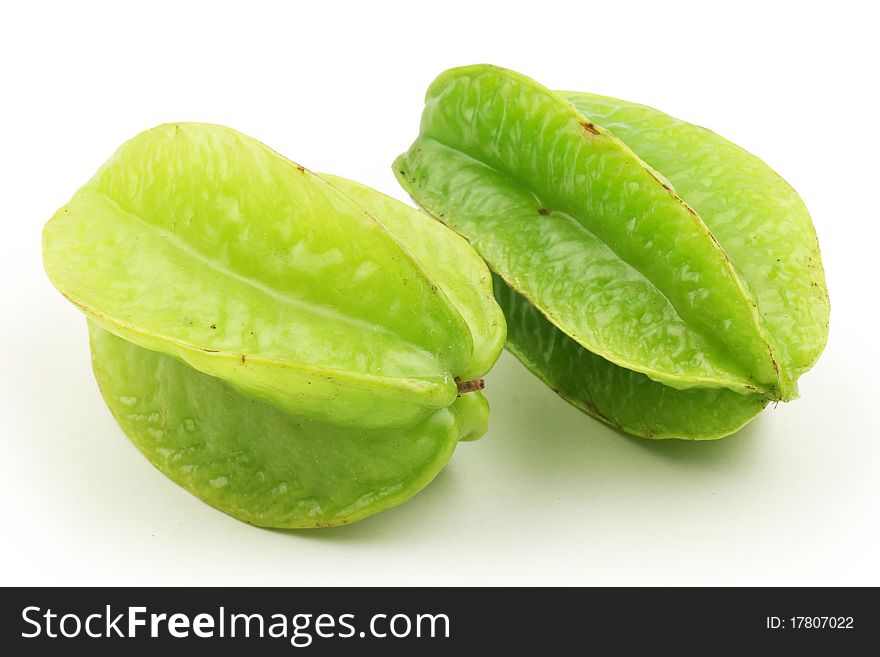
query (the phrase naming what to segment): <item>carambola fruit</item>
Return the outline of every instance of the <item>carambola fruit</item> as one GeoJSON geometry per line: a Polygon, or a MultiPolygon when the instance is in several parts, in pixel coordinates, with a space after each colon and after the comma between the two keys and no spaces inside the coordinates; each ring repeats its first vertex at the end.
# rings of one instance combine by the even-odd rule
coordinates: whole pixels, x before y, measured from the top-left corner
{"type": "Polygon", "coordinates": [[[126,143],[46,225],[43,236],[44,265],[53,284],[88,317],[94,370],[103,396],[125,433],[158,469],[203,500],[244,521],[270,527],[314,527],[349,523],[401,502],[425,486],[448,461],[458,441],[477,438],[487,429],[488,405],[479,388],[480,378],[497,359],[506,336],[503,316],[492,296],[490,274],[481,259],[460,236],[418,211],[342,177],[316,175],[248,137],[222,126],[180,123],[148,130],[126,143]]]}
{"type": "Polygon", "coordinates": [[[555,92],[518,73],[486,65],[452,69],[440,75],[428,89],[418,139],[393,165],[400,183],[423,208],[468,239],[496,274],[495,292],[508,322],[508,348],[566,400],[595,417],[626,432],[645,437],[716,438],[738,430],[769,402],[795,398],[797,378],[815,363],[827,338],[829,305],[817,239],[809,214],[795,191],[758,158],[712,132],[641,105],[585,93],[555,92]]]}

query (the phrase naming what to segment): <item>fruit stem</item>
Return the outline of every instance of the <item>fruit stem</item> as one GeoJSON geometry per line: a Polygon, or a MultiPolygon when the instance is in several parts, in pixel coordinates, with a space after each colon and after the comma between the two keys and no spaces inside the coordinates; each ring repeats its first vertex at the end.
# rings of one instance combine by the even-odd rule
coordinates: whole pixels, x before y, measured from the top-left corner
{"type": "Polygon", "coordinates": [[[466,381],[462,381],[460,377],[455,377],[455,381],[457,386],[458,396],[469,393],[481,390],[485,388],[485,384],[483,379],[477,379],[466,381]]]}

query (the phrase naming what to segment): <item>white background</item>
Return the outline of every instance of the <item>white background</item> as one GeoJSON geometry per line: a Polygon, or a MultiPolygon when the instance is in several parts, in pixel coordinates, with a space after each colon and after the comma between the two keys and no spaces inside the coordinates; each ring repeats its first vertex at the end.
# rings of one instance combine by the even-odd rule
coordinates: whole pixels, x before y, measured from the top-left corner
{"type": "Polygon", "coordinates": [[[0,18],[0,179],[2,186],[0,369],[0,498],[4,508],[0,557],[0,584],[408,584],[880,584],[878,510],[880,499],[880,436],[878,430],[878,188],[877,20],[866,13],[873,3],[721,3],[505,2],[359,3],[153,2],[143,3],[5,3],[0,18]],[[450,66],[488,61],[521,71],[552,88],[582,89],[642,102],[718,131],[764,158],[800,192],[812,213],[822,246],[833,308],[830,342],[818,365],[801,380],[802,399],[767,411],[741,433],[716,443],[650,442],[621,436],[565,404],[506,353],[486,381],[493,411],[491,431],[478,443],[463,444],[436,482],[406,504],[350,527],[285,533],[252,528],[211,509],[164,478],[128,443],[102,402],[91,374],[84,319],[47,282],[40,261],[40,227],[126,138],[162,122],[194,120],[229,124],[310,168],[349,176],[403,199],[389,163],[416,136],[424,91],[434,76],[450,66]]]}

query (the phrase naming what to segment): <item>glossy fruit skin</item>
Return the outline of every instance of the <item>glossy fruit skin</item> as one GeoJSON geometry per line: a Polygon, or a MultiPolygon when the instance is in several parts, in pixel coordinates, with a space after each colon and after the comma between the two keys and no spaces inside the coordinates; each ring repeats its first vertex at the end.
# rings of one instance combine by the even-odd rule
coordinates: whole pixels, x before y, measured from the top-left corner
{"type": "Polygon", "coordinates": [[[89,321],[94,369],[102,394],[125,432],[156,467],[203,500],[244,521],[270,527],[317,527],[349,523],[401,502],[425,486],[445,464],[458,440],[474,440],[487,430],[488,405],[480,392],[458,396],[457,380],[478,379],[496,362],[505,338],[505,320],[493,298],[489,271],[465,240],[418,211],[357,183],[312,173],[248,137],[223,126],[172,123],[142,133],[124,145],[44,227],[44,265],[54,285],[86,314],[89,321]],[[447,258],[462,264],[450,270],[447,258]]]}
{"type": "Polygon", "coordinates": [[[495,293],[508,321],[507,348],[534,373],[564,399],[584,412],[621,431],[646,438],[687,438],[695,440],[718,438],[742,427],[766,406],[768,398],[755,394],[745,395],[723,387],[694,387],[678,390],[652,380],[644,374],[615,365],[584,348],[549,321],[530,303],[499,278],[495,278],[495,293]]]}
{"type": "Polygon", "coordinates": [[[564,96],[581,111],[608,128],[652,167],[662,172],[673,187],[699,214],[725,250],[756,298],[763,325],[771,339],[781,372],[792,384],[815,364],[827,341],[830,307],[818,241],[810,216],[802,200],[789,184],[757,157],[713,132],[645,106],[587,93],[563,92],[564,96]]]}
{"type": "Polygon", "coordinates": [[[489,65],[455,68],[440,75],[428,89],[419,138],[394,163],[395,175],[418,204],[471,241],[499,278],[495,288],[509,323],[508,347],[532,370],[574,405],[623,431],[646,437],[717,438],[737,430],[770,402],[796,397],[796,378],[814,364],[827,339],[828,299],[817,241],[809,215],[794,190],[759,159],[712,133],[643,106],[587,94],[551,91],[525,76],[489,65]]]}
{"type": "Polygon", "coordinates": [[[168,477],[209,504],[241,520],[258,526],[288,528],[324,527],[351,523],[404,501],[428,484],[450,458],[458,440],[485,430],[488,407],[481,394],[468,394],[411,426],[376,428],[340,427],[285,412],[278,406],[239,392],[232,384],[194,369],[173,356],[141,348],[89,322],[93,367],[102,395],[125,433],[153,464],[168,477]]]}

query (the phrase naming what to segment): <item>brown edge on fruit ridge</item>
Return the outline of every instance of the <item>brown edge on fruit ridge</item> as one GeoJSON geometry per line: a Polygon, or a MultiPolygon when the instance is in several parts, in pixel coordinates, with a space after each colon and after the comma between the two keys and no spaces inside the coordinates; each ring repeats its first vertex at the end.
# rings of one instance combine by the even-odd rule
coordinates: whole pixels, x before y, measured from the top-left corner
{"type": "Polygon", "coordinates": [[[587,120],[580,122],[581,127],[586,131],[594,135],[600,135],[599,131],[593,123],[587,120]]]}

